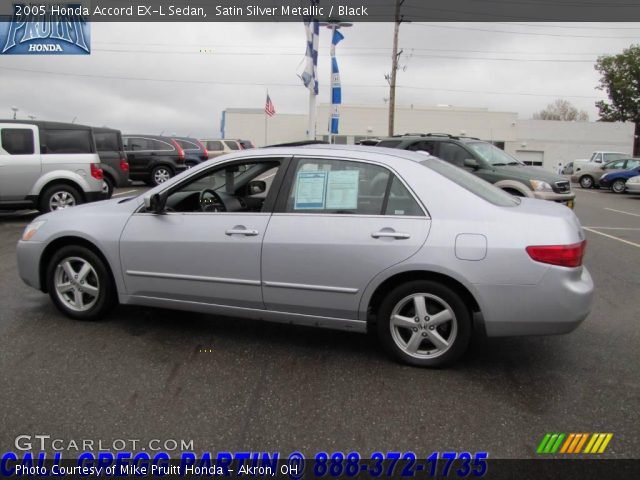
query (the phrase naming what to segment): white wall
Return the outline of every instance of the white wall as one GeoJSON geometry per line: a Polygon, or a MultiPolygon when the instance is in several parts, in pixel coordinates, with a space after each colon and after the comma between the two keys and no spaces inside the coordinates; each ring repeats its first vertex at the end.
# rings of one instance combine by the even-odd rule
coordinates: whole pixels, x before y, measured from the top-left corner
{"type": "Polygon", "coordinates": [[[249,139],[257,146],[261,146],[302,140],[306,139],[307,124],[305,115],[276,113],[273,117],[267,118],[267,138],[265,144],[265,114],[263,109],[226,109],[225,138],[249,139]]]}
{"type": "Polygon", "coordinates": [[[505,151],[523,160],[528,156],[533,156],[523,152],[543,152],[543,167],[550,170],[556,170],[559,163],[565,164],[576,159],[589,158],[592,152],[597,150],[622,152],[631,154],[633,150],[634,134],[634,124],[630,122],[623,123],[597,122],[572,122],[537,120],[518,120],[517,125],[517,140],[505,143],[505,151]]]}

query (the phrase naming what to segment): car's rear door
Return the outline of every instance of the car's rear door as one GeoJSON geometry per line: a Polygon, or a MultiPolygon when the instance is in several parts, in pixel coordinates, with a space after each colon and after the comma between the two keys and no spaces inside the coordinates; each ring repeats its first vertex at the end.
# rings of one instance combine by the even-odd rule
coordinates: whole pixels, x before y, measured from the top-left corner
{"type": "Polygon", "coordinates": [[[426,240],[430,226],[430,220],[424,209],[405,185],[392,171],[381,165],[364,161],[300,157],[290,167],[264,238],[262,253],[262,271],[263,295],[266,308],[270,310],[327,317],[357,319],[359,302],[366,286],[378,273],[410,257],[417,252],[426,240]]]}

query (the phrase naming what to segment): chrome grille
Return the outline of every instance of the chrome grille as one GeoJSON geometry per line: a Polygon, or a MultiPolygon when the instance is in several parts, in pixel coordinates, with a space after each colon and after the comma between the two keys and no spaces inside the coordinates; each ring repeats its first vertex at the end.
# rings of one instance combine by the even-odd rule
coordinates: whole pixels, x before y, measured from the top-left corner
{"type": "Polygon", "coordinates": [[[571,190],[569,181],[559,181],[554,183],[554,191],[557,193],[569,193],[571,190]]]}

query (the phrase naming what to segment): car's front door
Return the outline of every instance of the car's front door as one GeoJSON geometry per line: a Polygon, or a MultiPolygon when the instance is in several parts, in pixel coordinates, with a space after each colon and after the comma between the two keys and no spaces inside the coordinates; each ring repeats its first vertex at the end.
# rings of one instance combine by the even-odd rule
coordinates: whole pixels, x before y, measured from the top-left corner
{"type": "Polygon", "coordinates": [[[273,196],[279,185],[278,174],[286,160],[279,158],[264,158],[244,162],[226,162],[190,176],[181,183],[169,189],[166,204],[166,213],[158,214],[142,211],[134,214],[123,231],[120,248],[121,262],[128,295],[175,301],[249,308],[263,308],[260,272],[261,245],[269,221],[273,196]],[[253,180],[260,180],[268,172],[276,174],[265,183],[267,191],[256,193],[255,184],[248,184],[253,180]]]}
{"type": "Polygon", "coordinates": [[[265,236],[262,254],[262,275],[264,303],[269,310],[336,318],[357,319],[359,303],[366,285],[380,272],[412,256],[425,243],[430,227],[430,220],[414,196],[399,178],[384,166],[366,162],[318,158],[298,158],[290,168],[265,236]]]}
{"type": "Polygon", "coordinates": [[[2,124],[0,128],[0,201],[15,201],[24,200],[41,174],[42,168],[37,127],[33,126],[16,124],[2,124]]]}

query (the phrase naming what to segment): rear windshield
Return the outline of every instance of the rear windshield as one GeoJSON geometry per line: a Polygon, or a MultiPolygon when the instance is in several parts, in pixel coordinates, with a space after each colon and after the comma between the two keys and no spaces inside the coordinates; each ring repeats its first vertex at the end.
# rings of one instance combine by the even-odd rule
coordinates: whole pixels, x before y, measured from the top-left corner
{"type": "Polygon", "coordinates": [[[44,153],[55,154],[79,154],[94,153],[92,133],[90,130],[70,129],[62,129],[48,130],[42,130],[41,144],[46,148],[44,153]]]}
{"type": "Polygon", "coordinates": [[[445,177],[485,200],[497,206],[512,207],[520,204],[520,200],[516,197],[498,188],[461,168],[455,166],[439,159],[431,158],[419,163],[435,171],[445,177]]]}
{"type": "Polygon", "coordinates": [[[94,136],[96,144],[96,147],[99,152],[108,151],[121,151],[122,149],[120,140],[117,132],[94,132],[94,136]]]}
{"type": "Polygon", "coordinates": [[[401,140],[382,140],[376,144],[376,146],[381,147],[395,148],[396,147],[401,143],[401,140]]]}
{"type": "Polygon", "coordinates": [[[201,149],[199,145],[193,142],[184,140],[176,140],[176,141],[185,151],[188,150],[199,150],[201,149]]]}

